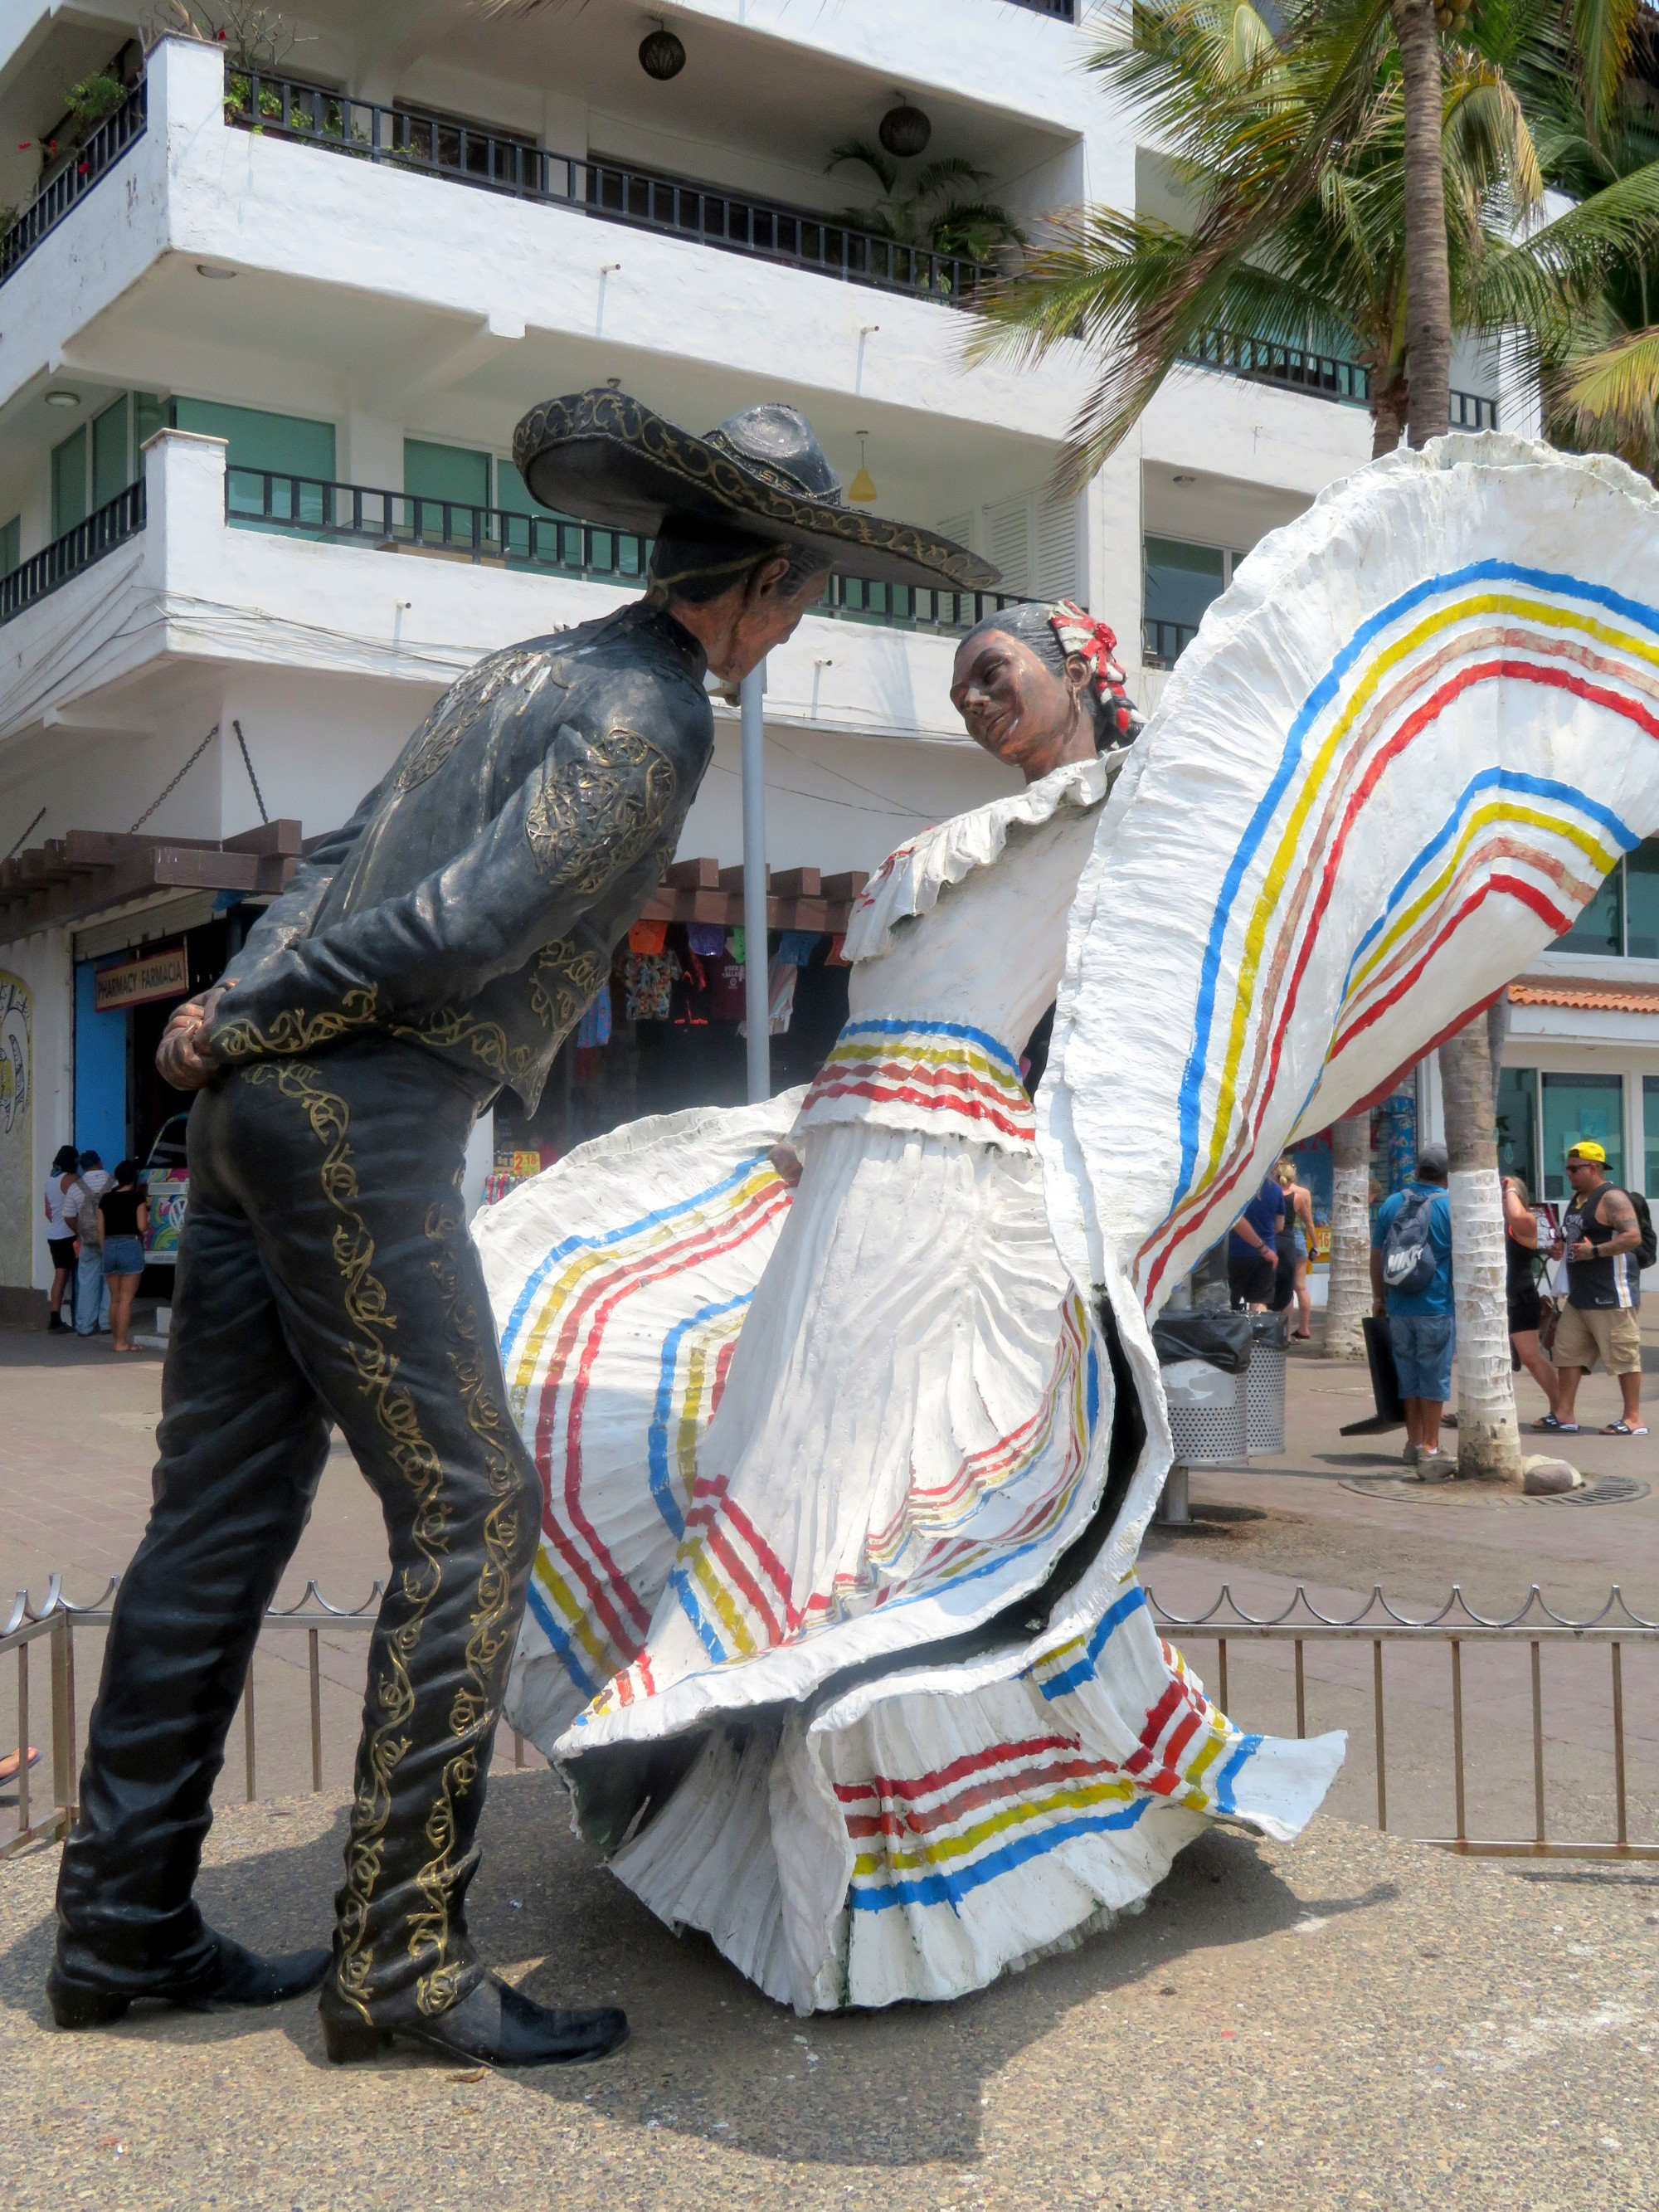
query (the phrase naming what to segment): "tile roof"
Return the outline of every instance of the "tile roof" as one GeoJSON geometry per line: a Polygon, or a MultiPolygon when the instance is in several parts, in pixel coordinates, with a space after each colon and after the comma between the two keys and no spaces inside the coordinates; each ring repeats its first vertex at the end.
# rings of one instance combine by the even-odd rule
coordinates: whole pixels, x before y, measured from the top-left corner
{"type": "Polygon", "coordinates": [[[1581,977],[1528,975],[1511,985],[1509,995],[1513,1005],[1549,1006],[1583,1011],[1606,1011],[1659,1017],[1659,985],[1614,984],[1603,980],[1581,977]]]}

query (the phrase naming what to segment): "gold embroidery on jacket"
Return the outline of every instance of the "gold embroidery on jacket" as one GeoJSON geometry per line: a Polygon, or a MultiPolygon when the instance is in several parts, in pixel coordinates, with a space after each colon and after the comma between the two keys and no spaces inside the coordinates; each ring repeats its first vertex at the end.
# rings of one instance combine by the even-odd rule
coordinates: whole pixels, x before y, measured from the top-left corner
{"type": "Polygon", "coordinates": [[[538,1057],[529,1046],[511,1044],[504,1027],[499,1021],[446,1006],[410,1022],[386,1024],[387,1034],[443,1052],[456,1052],[462,1048],[498,1081],[516,1084],[528,1076],[538,1057]]]}
{"type": "Polygon", "coordinates": [[[672,759],[653,739],[621,727],[586,741],[575,757],[549,755],[526,815],[526,835],[538,867],[548,881],[562,890],[591,896],[626,872],[665,836],[674,811],[678,781],[672,759]]]}
{"type": "MultiPolygon", "coordinates": [[[[398,1381],[398,1359],[388,1346],[398,1326],[384,1285],[374,1272],[374,1241],[356,1205],[361,1192],[349,1137],[349,1115],[345,1101],[325,1089],[315,1066],[275,1061],[249,1068],[244,1079],[257,1085],[274,1080],[283,1095],[300,1104],[324,1153],[321,1188],[337,1216],[331,1251],[343,1287],[346,1349],[392,1460],[413,1495],[409,1537],[421,1564],[404,1565],[385,1603],[371,1645],[371,1658],[370,1705],[375,1715],[359,1756],[341,1910],[337,1982],[342,1995],[368,2020],[374,1961],[366,1947],[369,1905],[381,1870],[395,1771],[411,1746],[416,1699],[407,1666],[421,1639],[425,1617],[441,1590],[448,1535],[442,1462],[422,1432],[413,1395],[398,1381]],[[399,1605],[404,1618],[388,1628],[386,1615],[399,1605]]],[[[444,1923],[432,1936],[441,1953],[447,1944],[447,1907],[444,1923]]]]}
{"type": "Polygon", "coordinates": [[[487,657],[456,681],[437,702],[423,737],[418,734],[412,750],[397,775],[396,789],[404,793],[429,778],[447,759],[477,715],[503,688],[525,684],[520,708],[534,697],[553,672],[554,659],[544,647],[529,648],[521,646],[487,657]]]}
{"type": "Polygon", "coordinates": [[[580,1018],[609,973],[609,957],[595,950],[580,948],[569,939],[558,939],[541,948],[528,973],[531,1007],[551,1034],[561,1039],[580,1018]]]}
{"type": "Polygon", "coordinates": [[[327,1045],[350,1030],[374,1025],[378,1016],[378,986],[353,987],[343,994],[339,1007],[309,1012],[298,1009],[284,1009],[275,1015],[263,1030],[248,1017],[234,1017],[216,1024],[211,1038],[215,1058],[226,1064],[249,1058],[263,1058],[307,1053],[327,1045]]]}
{"type": "Polygon", "coordinates": [[[533,1512],[532,1480],[489,1382],[493,1359],[481,1349],[477,1315],[460,1279],[455,1252],[466,1237],[463,1215],[442,1204],[428,1212],[424,1232],[437,1248],[432,1265],[440,1289],[446,1332],[454,1340],[447,1356],[469,1425],[482,1449],[489,1501],[481,1522],[483,1556],[463,1659],[464,1680],[454,1690],[447,1725],[459,1747],[446,1762],[423,1834],[434,1854],[414,1878],[427,1907],[411,1915],[408,1953],[422,1969],[416,1985],[416,2005],[428,2015],[447,2009],[461,1994],[465,1965],[445,1955],[451,1899],[465,1869],[454,1859],[458,1802],[478,1786],[482,1759],[497,1723],[527,1575],[528,1555],[521,1556],[526,1510],[533,1512]]]}

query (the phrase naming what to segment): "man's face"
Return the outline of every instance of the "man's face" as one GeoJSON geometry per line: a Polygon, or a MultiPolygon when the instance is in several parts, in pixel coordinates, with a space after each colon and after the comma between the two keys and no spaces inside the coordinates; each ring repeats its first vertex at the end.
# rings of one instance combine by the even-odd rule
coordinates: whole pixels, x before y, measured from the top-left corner
{"type": "Polygon", "coordinates": [[[829,568],[817,570],[789,591],[782,587],[791,563],[781,556],[764,567],[733,599],[737,602],[730,622],[720,626],[722,634],[705,642],[712,672],[728,681],[739,681],[753,670],[769,651],[792,636],[801,618],[821,599],[829,568]]]}

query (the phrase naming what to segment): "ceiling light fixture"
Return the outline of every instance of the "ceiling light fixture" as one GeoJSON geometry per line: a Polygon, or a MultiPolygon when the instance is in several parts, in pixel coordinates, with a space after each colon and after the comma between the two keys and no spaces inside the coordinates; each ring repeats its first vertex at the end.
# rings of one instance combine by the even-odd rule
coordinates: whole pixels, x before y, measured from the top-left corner
{"type": "Polygon", "coordinates": [[[878,126],[878,139],[886,151],[897,157],[907,158],[921,154],[929,143],[932,129],[931,119],[901,91],[895,94],[897,103],[884,115],[878,126]]]}
{"type": "Polygon", "coordinates": [[[205,278],[216,281],[229,281],[234,279],[237,272],[234,269],[222,268],[205,264],[197,264],[197,273],[205,278]]]}
{"type": "Polygon", "coordinates": [[[659,19],[657,28],[644,38],[638,49],[639,62],[645,73],[654,80],[665,82],[676,77],[685,67],[687,56],[683,41],[659,19]]]}
{"type": "Polygon", "coordinates": [[[81,405],[81,394],[60,388],[48,392],[46,396],[46,404],[50,406],[61,409],[73,409],[81,405]]]}
{"type": "Polygon", "coordinates": [[[851,501],[862,503],[874,502],[878,495],[877,487],[866,465],[865,450],[868,430],[861,430],[855,433],[860,443],[860,465],[848,489],[848,496],[851,501]]]}
{"type": "Polygon", "coordinates": [[[1172,480],[1176,485],[1189,486],[1196,483],[1197,478],[1194,474],[1176,472],[1173,474],[1172,480]]]}

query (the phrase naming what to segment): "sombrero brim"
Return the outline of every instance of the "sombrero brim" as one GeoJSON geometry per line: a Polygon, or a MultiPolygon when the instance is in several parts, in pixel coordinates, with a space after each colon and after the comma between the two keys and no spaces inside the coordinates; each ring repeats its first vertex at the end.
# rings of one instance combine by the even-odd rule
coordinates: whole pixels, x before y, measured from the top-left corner
{"type": "Polygon", "coordinates": [[[666,420],[629,396],[606,387],[548,400],[526,414],[514,432],[514,461],[533,497],[544,506],[593,524],[653,537],[669,514],[698,514],[786,544],[806,545],[819,550],[836,570],[852,576],[939,590],[981,591],[995,587],[1000,571],[972,552],[933,531],[810,497],[762,463],[746,461],[666,420]]]}

